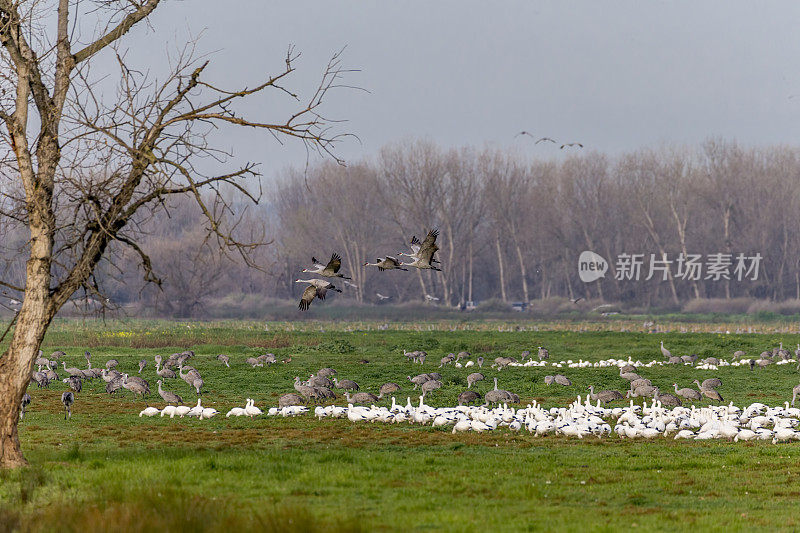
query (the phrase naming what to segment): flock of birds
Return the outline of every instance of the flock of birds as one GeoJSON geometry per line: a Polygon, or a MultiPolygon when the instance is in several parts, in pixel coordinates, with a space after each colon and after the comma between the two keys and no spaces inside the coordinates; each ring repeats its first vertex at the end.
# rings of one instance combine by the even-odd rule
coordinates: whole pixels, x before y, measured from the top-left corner
{"type": "MultiPolygon", "coordinates": [[[[686,439],[770,440],[774,443],[800,439],[800,409],[793,407],[800,392],[800,384],[792,389],[792,399],[777,408],[756,402],[742,409],[726,401],[718,390],[723,384],[719,378],[692,381],[697,387],[681,387],[675,382],[668,393],[639,373],[655,363],[617,359],[594,362],[550,361],[550,352],[541,346],[535,353],[522,351],[520,358],[501,356],[490,362],[465,352],[447,354],[438,360],[438,367],[473,368],[466,378],[467,388],[458,395],[458,406],[433,407],[424,403],[427,397],[444,386],[440,372],[428,372],[407,376],[407,387],[419,392],[418,404],[413,404],[410,395],[402,405],[395,398],[404,389],[399,383],[387,382],[377,388],[377,394],[366,391],[354,380],[340,378],[334,368],[323,368],[304,380],[296,375],[293,385],[295,391],[279,396],[277,407],[261,409],[248,397],[244,407],[232,407],[225,417],[296,416],[311,412],[309,405],[315,404],[313,415],[318,418],[346,418],[352,422],[409,423],[451,429],[453,433],[468,431],[483,432],[505,427],[512,431],[526,430],[537,436],[552,434],[579,437],[617,435],[621,438],[654,438],[659,436],[686,439]],[[497,376],[493,378],[494,387],[481,394],[476,387],[488,378],[480,370],[486,364],[497,371],[514,366],[531,365],[576,368],[615,366],[630,388],[625,392],[613,389],[597,390],[592,386],[567,407],[545,408],[535,400],[523,408],[513,408],[521,402],[518,394],[500,387],[497,376]],[[610,402],[629,402],[624,407],[609,407],[610,402]],[[636,405],[631,398],[646,398],[644,405],[636,405]],[[702,407],[694,404],[704,399],[713,404],[702,407]],[[348,406],[332,404],[342,396],[348,406]],[[376,405],[385,399],[391,402],[389,407],[376,405]]],[[[195,355],[188,350],[163,358],[157,354],[154,359],[159,395],[167,405],[162,410],[148,405],[138,416],[209,419],[220,413],[214,408],[202,406],[200,397],[204,383],[198,371],[185,363],[195,355]],[[164,379],[184,379],[198,396],[196,405],[189,407],[177,393],[163,389],[164,379]]],[[[70,419],[72,407],[84,381],[100,378],[106,382],[106,391],[111,394],[123,388],[145,399],[150,393],[149,383],[144,378],[117,371],[118,359],[109,359],[102,369],[92,368],[91,353],[85,352],[87,368],[80,369],[61,364],[68,377],[60,379],[56,372],[64,351],[55,351],[49,359],[40,355],[32,380],[39,388],[61,379],[70,388],[61,395],[66,419],[70,419]]],[[[699,362],[706,367],[732,365],[763,368],[769,364],[786,364],[800,361],[800,344],[793,355],[781,346],[762,352],[757,359],[748,359],[743,351],[735,351],[731,361],[710,357],[699,362]]],[[[661,342],[662,364],[694,365],[699,361],[696,355],[674,356],[661,342]]],[[[407,351],[402,352],[409,365],[425,365],[428,354],[423,350],[407,351]]],[[[544,385],[572,386],[572,380],[563,373],[544,376],[544,385]]],[[[245,360],[248,365],[255,367],[279,362],[273,353],[245,360]]],[[[25,394],[20,417],[24,418],[32,398],[25,394]]],[[[216,360],[230,368],[230,357],[221,353],[216,360]]],[[[143,358],[138,364],[139,375],[149,366],[143,358]]]]}
{"type": "MultiPolygon", "coordinates": [[[[382,258],[378,258],[375,263],[365,262],[363,266],[372,266],[377,267],[379,271],[397,270],[408,271],[408,267],[426,270],[442,271],[435,265],[441,263],[434,257],[439,248],[436,241],[439,233],[437,229],[432,229],[427,234],[424,240],[420,241],[415,235],[410,239],[410,252],[399,252],[397,256],[404,256],[410,258],[410,262],[403,262],[396,257],[388,255],[382,258]]],[[[328,291],[342,292],[342,290],[329,281],[315,278],[313,279],[296,279],[295,282],[307,284],[302,296],[298,308],[303,311],[308,310],[314,299],[324,300],[328,291]]],[[[313,274],[328,278],[341,278],[344,284],[354,286],[349,277],[340,272],[341,266],[341,256],[334,252],[326,265],[312,257],[313,268],[304,268],[302,272],[313,274]]],[[[391,297],[378,294],[379,300],[385,300],[391,297]]],[[[437,299],[426,294],[426,299],[437,299]]]]}
{"type": "Polygon", "coordinates": [[[528,136],[535,140],[535,145],[542,143],[551,143],[556,145],[560,145],[561,150],[572,147],[583,148],[584,146],[583,144],[578,142],[560,143],[555,140],[551,138],[546,136],[537,138],[536,136],[529,132],[524,130],[514,135],[517,137],[523,135],[528,136]]]}
{"type": "MultiPolygon", "coordinates": [[[[62,379],[58,373],[60,359],[67,354],[60,350],[52,353],[49,359],[45,357],[41,351],[35,362],[37,369],[32,374],[30,382],[40,388],[49,388],[51,383],[62,381],[70,388],[62,394],[61,400],[65,410],[65,419],[71,418],[71,409],[76,399],[76,394],[82,391],[84,382],[102,378],[106,383],[105,391],[112,396],[121,390],[127,390],[143,399],[151,393],[150,382],[139,375],[130,375],[117,370],[119,362],[115,357],[105,362],[104,368],[92,368],[91,353],[87,351],[84,353],[87,363],[87,368],[67,367],[66,362],[61,360],[61,365],[68,376],[62,379]]],[[[163,389],[164,379],[182,379],[200,396],[205,383],[197,368],[186,365],[186,361],[194,356],[194,351],[188,350],[183,352],[171,354],[166,360],[160,355],[155,355],[154,359],[159,395],[167,403],[183,404],[182,397],[171,391],[163,389]]],[[[23,419],[26,411],[32,400],[27,392],[23,397],[20,418],[23,419]]],[[[138,363],[138,374],[141,374],[148,365],[147,359],[141,359],[138,363]]],[[[229,356],[220,354],[217,359],[228,367],[229,356]]]]}

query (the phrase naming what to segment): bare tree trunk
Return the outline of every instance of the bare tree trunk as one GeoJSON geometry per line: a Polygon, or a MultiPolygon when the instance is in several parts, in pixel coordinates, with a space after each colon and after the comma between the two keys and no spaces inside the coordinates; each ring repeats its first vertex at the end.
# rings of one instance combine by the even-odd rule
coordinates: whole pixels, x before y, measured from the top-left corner
{"type": "Polygon", "coordinates": [[[472,242],[470,242],[469,247],[469,271],[468,300],[472,302],[473,301],[473,259],[472,246],[472,242]]]}
{"type": "MultiPolygon", "coordinates": [[[[732,209],[729,205],[724,212],[723,218],[724,236],[727,253],[731,253],[732,245],[730,237],[730,221],[732,209]]],[[[731,299],[731,282],[729,278],[725,283],[725,295],[726,299],[731,299]]]]}
{"type": "MultiPolygon", "coordinates": [[[[681,218],[678,214],[673,201],[670,206],[675,221],[682,253],[683,253],[684,257],[688,257],[688,251],[686,243],[686,226],[688,221],[688,217],[681,218]]],[[[695,299],[700,299],[700,294],[697,280],[692,280],[691,284],[692,286],[695,299]]]]}
{"type": "Polygon", "coordinates": [[[52,235],[53,218],[48,216],[51,194],[47,191],[40,189],[34,192],[30,226],[31,238],[30,258],[27,263],[25,294],[9,348],[0,358],[0,468],[12,468],[28,464],[22,454],[18,437],[17,426],[22,398],[27,388],[42,341],[53,316],[53,307],[50,295],[51,272],[50,267],[53,244],[52,235]]]}
{"type": "Polygon", "coordinates": [[[508,301],[505,284],[504,266],[503,262],[502,253],[500,242],[499,235],[496,235],[496,248],[498,257],[499,269],[499,278],[501,293],[501,297],[504,302],[508,301]]]}
{"type": "Polygon", "coordinates": [[[515,246],[520,268],[521,277],[524,299],[526,303],[530,302],[527,280],[527,276],[526,269],[521,249],[518,243],[515,238],[515,246]]]}

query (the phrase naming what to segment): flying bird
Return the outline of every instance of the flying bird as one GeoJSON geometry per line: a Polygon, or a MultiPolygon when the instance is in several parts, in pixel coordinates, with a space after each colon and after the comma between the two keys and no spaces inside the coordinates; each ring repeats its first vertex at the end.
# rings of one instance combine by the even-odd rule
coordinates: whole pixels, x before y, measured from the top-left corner
{"type": "Polygon", "coordinates": [[[328,290],[333,290],[337,292],[342,292],[341,289],[336,288],[333,284],[324,280],[316,279],[307,280],[297,279],[294,282],[301,283],[307,283],[309,284],[304,291],[298,307],[302,311],[308,310],[315,297],[321,300],[324,300],[328,290]]]}
{"type": "Polygon", "coordinates": [[[439,297],[435,297],[429,294],[427,294],[426,293],[425,298],[427,301],[439,301],[439,297]]]}
{"type": "Polygon", "coordinates": [[[363,266],[377,266],[379,271],[382,271],[396,269],[407,271],[409,269],[402,268],[399,260],[394,257],[390,256],[386,256],[385,258],[378,258],[376,263],[365,262],[363,266]]]}
{"type": "MultiPolygon", "coordinates": [[[[424,241],[420,241],[416,236],[413,235],[410,243],[411,253],[398,252],[398,255],[403,255],[418,260],[428,254],[429,249],[433,249],[433,251],[430,255],[429,263],[440,263],[433,256],[439,248],[435,243],[439,233],[439,229],[432,229],[427,234],[424,241]]],[[[410,265],[403,263],[404,267],[410,265]]]]}
{"type": "Polygon", "coordinates": [[[316,258],[312,257],[312,261],[314,265],[314,269],[303,269],[303,272],[306,272],[319,275],[326,277],[336,277],[350,280],[351,278],[339,273],[341,266],[341,257],[337,253],[333,253],[329,262],[325,265],[318,261],[316,258]]]}
{"type": "Polygon", "coordinates": [[[569,300],[574,304],[576,304],[584,298],[582,297],[577,297],[579,298],[571,299],[569,300]]]}
{"type": "Polygon", "coordinates": [[[564,149],[566,147],[571,147],[576,146],[580,148],[583,148],[583,144],[575,142],[571,143],[566,143],[561,145],[560,148],[560,149],[564,149]]]}
{"type": "Polygon", "coordinates": [[[405,255],[415,260],[409,263],[402,263],[402,266],[408,266],[420,269],[428,269],[441,271],[441,269],[431,264],[438,261],[434,260],[434,255],[439,248],[435,242],[439,232],[437,229],[431,229],[428,233],[424,241],[420,242],[416,237],[412,237],[411,245],[412,253],[408,254],[400,252],[400,255],[405,255]]]}
{"type": "Polygon", "coordinates": [[[381,293],[376,293],[376,295],[381,301],[386,300],[391,298],[391,296],[382,295],[381,293]]]}
{"type": "Polygon", "coordinates": [[[547,137],[541,137],[534,143],[537,144],[538,144],[542,142],[549,142],[555,144],[557,144],[557,142],[551,138],[547,137]]]}

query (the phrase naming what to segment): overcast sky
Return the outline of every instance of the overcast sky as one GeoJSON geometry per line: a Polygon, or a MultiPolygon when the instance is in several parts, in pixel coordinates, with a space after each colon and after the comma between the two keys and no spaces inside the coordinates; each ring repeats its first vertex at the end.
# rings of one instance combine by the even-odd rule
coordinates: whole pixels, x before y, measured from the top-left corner
{"type": "MultiPolygon", "coordinates": [[[[152,29],[137,28],[131,37],[132,55],[142,62],[164,57],[167,50],[189,34],[203,33],[199,49],[213,52],[213,77],[230,83],[254,82],[263,74],[279,70],[289,43],[303,54],[291,86],[303,95],[311,91],[329,56],[346,45],[344,65],[361,70],[345,80],[370,92],[341,91],[325,104],[328,116],[349,120],[339,130],[356,133],[362,141],[343,144],[338,152],[347,159],[370,157],[386,144],[409,138],[425,138],[446,146],[464,145],[510,147],[547,157],[560,155],[553,145],[534,145],[529,137],[513,138],[520,129],[566,141],[580,141],[590,148],[611,153],[664,144],[696,144],[713,135],[749,144],[796,143],[800,130],[800,2],[688,1],[581,1],[525,2],[447,1],[390,2],[191,0],[165,3],[151,18],[152,29]]],[[[241,155],[262,162],[265,174],[305,162],[304,151],[294,143],[281,148],[272,138],[241,131],[224,140],[241,155]]],[[[277,120],[282,102],[275,94],[274,106],[251,109],[263,118],[277,120]]]]}

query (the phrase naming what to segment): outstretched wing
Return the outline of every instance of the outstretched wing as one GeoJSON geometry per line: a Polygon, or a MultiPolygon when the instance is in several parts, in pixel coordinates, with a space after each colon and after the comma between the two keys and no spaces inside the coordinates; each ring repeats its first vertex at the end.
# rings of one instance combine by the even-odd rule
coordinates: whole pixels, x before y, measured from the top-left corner
{"type": "Polygon", "coordinates": [[[398,259],[392,256],[386,256],[385,260],[384,260],[387,265],[387,266],[391,266],[396,267],[400,266],[400,263],[398,259]]]}
{"type": "Polygon", "coordinates": [[[311,303],[318,293],[318,289],[313,285],[309,285],[304,291],[301,299],[299,305],[299,309],[302,311],[308,310],[311,303]]]}
{"type": "Polygon", "coordinates": [[[326,273],[334,274],[338,272],[341,266],[341,257],[337,253],[333,253],[330,260],[324,269],[326,273]]]}
{"type": "Polygon", "coordinates": [[[323,264],[314,257],[312,255],[312,262],[315,268],[320,269],[324,269],[325,267],[325,265],[323,264]]]}
{"type": "Polygon", "coordinates": [[[436,244],[432,244],[432,245],[422,249],[420,252],[419,261],[424,264],[430,265],[432,258],[434,254],[440,248],[436,244]]]}
{"type": "Polygon", "coordinates": [[[435,245],[436,240],[439,234],[439,230],[435,228],[430,230],[421,245],[421,249],[435,245]]]}
{"type": "Polygon", "coordinates": [[[414,254],[418,253],[421,246],[421,242],[416,236],[412,236],[410,246],[412,253],[413,254],[414,254]]]}

